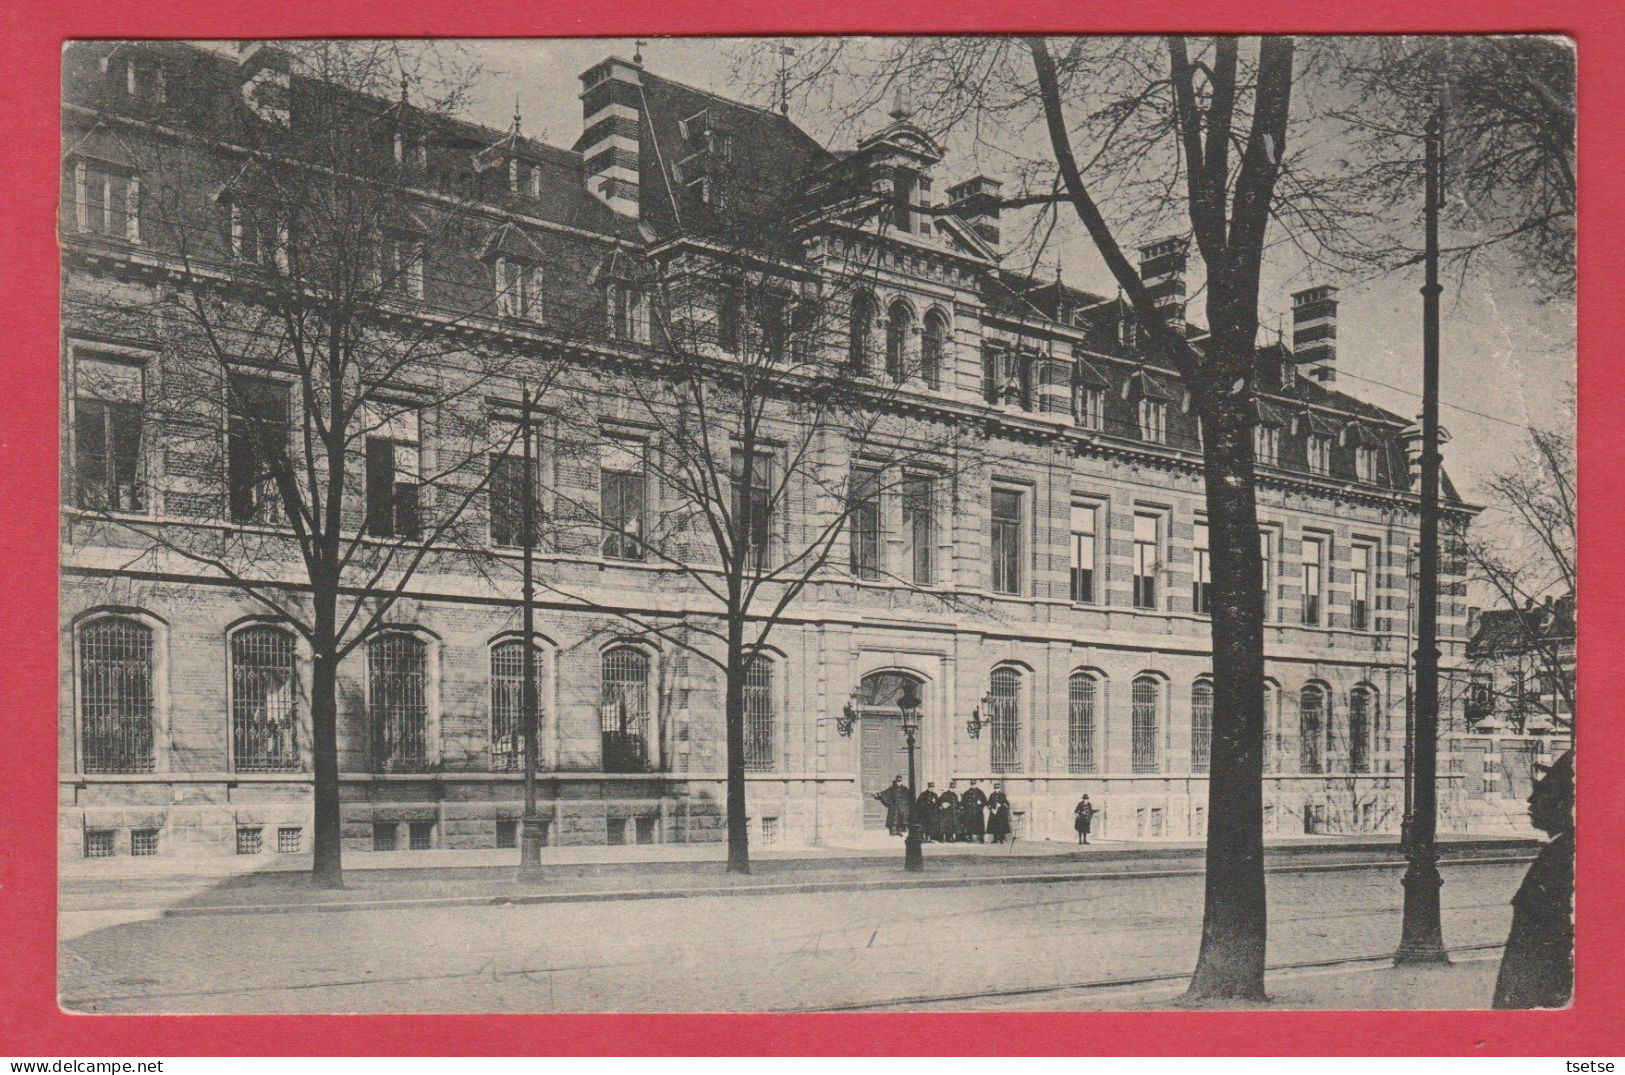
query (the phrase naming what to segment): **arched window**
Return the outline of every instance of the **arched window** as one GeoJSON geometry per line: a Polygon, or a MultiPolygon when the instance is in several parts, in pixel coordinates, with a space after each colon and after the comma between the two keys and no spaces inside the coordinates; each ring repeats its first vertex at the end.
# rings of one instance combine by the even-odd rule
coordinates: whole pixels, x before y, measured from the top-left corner
{"type": "Polygon", "coordinates": [[[851,306],[851,320],[849,334],[849,363],[858,372],[866,372],[872,344],[873,327],[876,315],[876,307],[874,297],[865,291],[853,295],[851,306]]]}
{"type": "Polygon", "coordinates": [[[1288,748],[1288,732],[1283,724],[1281,714],[1281,693],[1278,685],[1272,680],[1265,679],[1263,692],[1265,756],[1263,760],[1265,772],[1283,771],[1287,768],[1288,748]]]}
{"type": "Polygon", "coordinates": [[[948,330],[946,319],[939,311],[932,311],[925,316],[923,331],[921,365],[923,378],[927,385],[934,389],[940,386],[945,346],[948,330]]]}
{"type": "Polygon", "coordinates": [[[1375,708],[1375,691],[1366,685],[1358,685],[1350,692],[1347,719],[1348,725],[1350,770],[1360,773],[1371,771],[1371,758],[1372,719],[1375,708]]]}
{"type": "Polygon", "coordinates": [[[1300,771],[1319,774],[1324,768],[1324,756],[1323,743],[1326,714],[1325,689],[1317,684],[1307,684],[1300,693],[1299,731],[1300,771]]]}
{"type": "Polygon", "coordinates": [[[1159,710],[1161,705],[1160,682],[1155,676],[1142,675],[1133,680],[1131,703],[1131,770],[1137,773],[1153,773],[1159,770],[1158,738],[1159,734],[1159,710]]]}
{"type": "Polygon", "coordinates": [[[82,626],[78,641],[83,770],[88,773],[152,772],[155,767],[153,633],[150,627],[127,617],[107,617],[82,626]]]}
{"type": "MultiPolygon", "coordinates": [[[[490,651],[491,671],[491,762],[493,770],[510,771],[522,769],[524,754],[524,640],[510,639],[493,646],[490,651]]],[[[533,672],[538,726],[541,722],[544,704],[545,668],[541,653],[537,650],[533,672]]]]}
{"type": "Polygon", "coordinates": [[[246,772],[278,772],[297,771],[299,767],[297,736],[299,690],[293,634],[282,628],[259,624],[235,632],[230,639],[232,736],[232,755],[234,770],[246,772]]]}
{"type": "Polygon", "coordinates": [[[604,770],[611,772],[647,771],[650,767],[649,732],[650,659],[647,654],[636,648],[622,645],[605,651],[602,658],[601,726],[604,770]]]}
{"type": "Polygon", "coordinates": [[[1013,667],[999,667],[990,674],[989,701],[989,728],[991,739],[991,771],[996,774],[1020,772],[1021,766],[1020,716],[1021,698],[1021,673],[1013,667]]]}
{"type": "Polygon", "coordinates": [[[1095,737],[1096,733],[1096,709],[1099,687],[1096,677],[1086,672],[1079,671],[1072,674],[1069,680],[1069,701],[1068,726],[1069,736],[1068,771],[1072,773],[1094,772],[1097,766],[1095,737]]]}
{"type": "Polygon", "coordinates": [[[376,636],[368,642],[368,704],[372,729],[373,758],[375,771],[421,771],[427,764],[428,727],[427,644],[421,639],[405,632],[390,632],[376,636]]]}
{"type": "Polygon", "coordinates": [[[1214,698],[1212,681],[1204,678],[1194,681],[1191,690],[1191,772],[1196,773],[1207,773],[1210,767],[1213,704],[1214,698]]]}
{"type": "Polygon", "coordinates": [[[750,659],[745,672],[744,697],[745,768],[749,771],[770,772],[776,768],[777,752],[777,726],[773,685],[773,662],[766,657],[756,656],[750,659]]]}
{"type": "Polygon", "coordinates": [[[899,301],[892,304],[888,311],[886,325],[886,374],[894,380],[901,380],[906,376],[907,348],[908,335],[912,328],[912,315],[907,305],[899,301]]]}

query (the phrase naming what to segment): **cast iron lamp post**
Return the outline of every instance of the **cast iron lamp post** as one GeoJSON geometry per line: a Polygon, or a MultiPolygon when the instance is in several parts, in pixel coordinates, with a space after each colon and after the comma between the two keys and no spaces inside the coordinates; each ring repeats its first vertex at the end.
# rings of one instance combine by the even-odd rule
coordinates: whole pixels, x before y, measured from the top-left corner
{"type": "Polygon", "coordinates": [[[912,682],[905,680],[898,703],[908,752],[909,807],[909,823],[904,845],[905,851],[904,868],[906,872],[923,872],[923,838],[921,820],[918,815],[915,759],[916,733],[919,727],[920,699],[912,682]]]}

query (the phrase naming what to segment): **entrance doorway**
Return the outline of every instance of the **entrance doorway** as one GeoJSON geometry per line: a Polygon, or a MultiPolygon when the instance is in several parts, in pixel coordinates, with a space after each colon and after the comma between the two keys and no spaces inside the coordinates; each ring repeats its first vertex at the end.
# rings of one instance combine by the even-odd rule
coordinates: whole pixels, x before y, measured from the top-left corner
{"type": "MultiPolygon", "coordinates": [[[[860,782],[863,799],[863,827],[868,830],[885,828],[886,806],[874,797],[889,786],[895,776],[902,775],[906,784],[908,777],[908,755],[898,702],[905,684],[912,684],[917,694],[924,696],[923,680],[896,672],[881,672],[864,678],[860,686],[858,702],[860,737],[860,782]]],[[[920,765],[921,751],[920,732],[916,732],[916,767],[920,765]]],[[[923,774],[916,773],[920,786],[924,784],[923,774]]]]}

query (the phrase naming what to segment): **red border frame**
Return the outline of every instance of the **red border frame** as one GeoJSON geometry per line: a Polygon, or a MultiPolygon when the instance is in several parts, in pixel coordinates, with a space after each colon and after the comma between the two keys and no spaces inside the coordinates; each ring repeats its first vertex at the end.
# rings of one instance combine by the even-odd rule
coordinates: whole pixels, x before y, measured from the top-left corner
{"type": "Polygon", "coordinates": [[[9,150],[0,188],[9,213],[0,238],[0,292],[8,301],[5,402],[0,411],[0,541],[7,563],[0,575],[0,664],[7,749],[0,753],[0,813],[8,829],[0,870],[0,918],[9,923],[0,986],[0,1043],[20,1055],[551,1054],[1180,1054],[1619,1055],[1624,1049],[1625,917],[1607,911],[1625,890],[1625,859],[1617,852],[1625,810],[1625,738],[1608,726],[1605,699],[1625,696],[1625,662],[1605,657],[1625,633],[1604,611],[1622,606],[1625,566],[1604,556],[1606,535],[1620,532],[1625,494],[1625,446],[1610,408],[1625,380],[1601,343],[1625,335],[1625,305],[1599,297],[1603,282],[1623,275],[1619,225],[1594,208],[1625,201],[1624,129],[1613,103],[1625,97],[1625,23],[1604,4],[1572,0],[1481,0],[1427,6],[1404,0],[1310,7],[1287,0],[1122,0],[1107,7],[1052,0],[953,5],[937,0],[835,0],[740,10],[727,0],[605,0],[579,10],[521,0],[485,0],[477,8],[431,0],[389,8],[362,0],[265,0],[242,8],[200,0],[173,0],[126,12],[84,0],[47,4],[22,0],[0,15],[0,104],[9,150]],[[1578,41],[1580,76],[1581,313],[1579,382],[1585,584],[1579,652],[1581,705],[1600,716],[1580,767],[1578,1001],[1569,1011],[1536,1013],[1110,1013],[769,1016],[381,1016],[83,1017],[63,1015],[55,1004],[56,546],[58,286],[54,221],[58,194],[60,46],[67,38],[105,36],[222,38],[332,35],[613,36],[656,33],[1017,32],[1040,29],[1086,32],[1237,31],[1262,28],[1308,32],[1562,32],[1578,41]]]}

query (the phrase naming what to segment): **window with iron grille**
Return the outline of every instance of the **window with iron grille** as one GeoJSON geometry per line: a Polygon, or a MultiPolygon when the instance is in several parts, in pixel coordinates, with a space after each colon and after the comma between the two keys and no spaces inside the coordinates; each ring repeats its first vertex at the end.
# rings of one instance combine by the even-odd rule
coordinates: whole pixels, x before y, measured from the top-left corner
{"type": "Polygon", "coordinates": [[[414,821],[409,823],[409,850],[426,850],[433,848],[434,826],[434,821],[414,821]]]}
{"type": "Polygon", "coordinates": [[[295,735],[298,721],[298,683],[293,635],[285,630],[267,625],[249,627],[232,634],[230,644],[233,766],[237,772],[296,772],[301,764],[295,735]]]}
{"type": "Polygon", "coordinates": [[[302,849],[302,828],[294,826],[295,827],[280,827],[277,832],[277,853],[282,854],[298,854],[302,849]]]}
{"type": "Polygon", "coordinates": [[[1154,610],[1157,606],[1157,576],[1160,564],[1160,520],[1158,516],[1149,514],[1136,514],[1134,518],[1134,546],[1133,603],[1136,608],[1154,610]]]}
{"type": "Polygon", "coordinates": [[[637,561],[645,559],[643,540],[646,503],[646,481],[643,444],[629,441],[604,444],[600,460],[600,515],[604,529],[603,555],[610,559],[637,561]]]}
{"type": "Polygon", "coordinates": [[[236,831],[236,854],[241,855],[256,855],[262,852],[262,830],[257,827],[239,827],[236,831]]]}
{"type": "Polygon", "coordinates": [[[745,766],[748,771],[769,772],[775,770],[777,759],[777,727],[773,686],[773,663],[767,658],[757,656],[750,659],[745,672],[744,694],[745,740],[745,766]]]}
{"type": "Polygon", "coordinates": [[[747,496],[746,452],[736,449],[732,455],[730,476],[731,510],[733,514],[735,531],[743,540],[745,547],[745,562],[748,570],[763,571],[769,565],[771,540],[772,454],[759,449],[750,454],[747,496]]]}
{"type": "Polygon", "coordinates": [[[395,851],[397,847],[397,822],[374,822],[372,827],[373,831],[373,851],[395,851]]]}
{"type": "Polygon", "coordinates": [[[74,494],[76,506],[87,510],[137,512],[145,509],[142,457],[143,423],[143,368],[138,364],[108,358],[82,357],[76,360],[76,394],[74,402],[74,494]]]}
{"type": "Polygon", "coordinates": [[[1068,771],[1072,773],[1094,772],[1096,765],[1096,706],[1099,687],[1095,677],[1085,672],[1074,672],[1069,679],[1069,699],[1068,728],[1069,736],[1068,771]]]}
{"type": "Polygon", "coordinates": [[[627,818],[622,817],[618,818],[608,818],[606,826],[606,843],[611,846],[621,846],[626,844],[627,818]]]}
{"type": "Polygon", "coordinates": [[[1191,692],[1191,771],[1196,774],[1209,772],[1212,731],[1213,687],[1211,680],[1200,679],[1193,684],[1191,692]]]}
{"type": "Polygon", "coordinates": [[[906,545],[905,556],[914,584],[929,585],[933,580],[933,560],[934,556],[933,483],[930,477],[915,475],[904,479],[902,491],[902,527],[906,545]]]}
{"type": "Polygon", "coordinates": [[[991,588],[996,593],[1019,594],[1022,588],[1023,532],[1022,510],[1023,496],[1017,490],[993,489],[991,500],[991,588]]]}
{"type": "Polygon", "coordinates": [[[1351,771],[1361,773],[1370,771],[1370,750],[1372,730],[1372,717],[1374,693],[1369,687],[1357,686],[1350,692],[1348,712],[1349,759],[1351,771]]]}
{"type": "Polygon", "coordinates": [[[1324,755],[1325,693],[1320,685],[1311,684],[1305,686],[1300,693],[1299,733],[1300,767],[1302,772],[1318,773],[1323,770],[1324,755]]]}
{"type": "Polygon", "coordinates": [[[515,820],[497,820],[495,827],[495,847],[501,849],[516,848],[518,843],[518,831],[519,823],[515,820]]]}
{"type": "Polygon", "coordinates": [[[1322,587],[1324,544],[1320,538],[1304,537],[1302,544],[1302,622],[1307,625],[1319,625],[1322,617],[1322,587]]]}
{"type": "Polygon", "coordinates": [[[85,835],[85,849],[84,853],[86,858],[103,857],[113,857],[115,853],[116,832],[112,830],[86,830],[85,835]]]}
{"type": "Polygon", "coordinates": [[[772,846],[778,844],[780,827],[778,817],[763,817],[761,823],[762,842],[764,846],[772,846]]]}
{"type": "MultiPolygon", "coordinates": [[[[524,642],[520,638],[499,643],[491,648],[491,757],[493,771],[516,771],[522,769],[524,753],[524,642]]],[[[541,725],[545,682],[545,670],[539,649],[535,656],[533,679],[537,710],[538,729],[541,725]]]]}
{"type": "Polygon", "coordinates": [[[924,320],[924,329],[922,339],[921,371],[925,383],[932,388],[939,388],[944,358],[945,344],[948,333],[947,321],[939,312],[931,311],[924,320]]]}
{"type": "Polygon", "coordinates": [[[229,514],[232,522],[274,524],[282,520],[282,500],[276,475],[287,463],[290,433],[288,388],[280,383],[243,377],[232,377],[228,390],[228,435],[227,464],[229,514]]]}
{"type": "Polygon", "coordinates": [[[868,580],[881,578],[881,509],[878,489],[879,475],[870,471],[854,470],[850,480],[851,486],[848,525],[850,571],[857,578],[868,580]]]}
{"type": "Polygon", "coordinates": [[[84,625],[79,632],[79,667],[83,770],[88,773],[152,772],[155,766],[154,745],[153,642],[152,629],[137,621],[122,617],[107,617],[84,625]]]}
{"type": "Polygon", "coordinates": [[[1093,603],[1096,599],[1095,577],[1096,565],[1096,529],[1097,509],[1089,505],[1072,504],[1070,512],[1070,600],[1075,603],[1093,603]]]}
{"type": "Polygon", "coordinates": [[[1000,667],[991,672],[989,692],[990,700],[989,729],[991,737],[991,771],[997,774],[1021,772],[1022,760],[1020,729],[1021,705],[1021,676],[1019,670],[1008,667],[1000,667]]]}
{"type": "Polygon", "coordinates": [[[155,829],[139,829],[131,831],[131,856],[154,856],[158,853],[159,830],[155,829]]]}
{"type": "Polygon", "coordinates": [[[1282,717],[1281,690],[1272,680],[1266,680],[1263,694],[1265,730],[1265,754],[1263,762],[1265,772],[1286,772],[1292,751],[1289,729],[1285,727],[1282,717]]]}
{"type": "Polygon", "coordinates": [[[1372,547],[1365,545],[1356,545],[1352,547],[1350,584],[1351,590],[1350,627],[1355,630],[1367,630],[1369,626],[1370,594],[1370,578],[1372,555],[1372,547]]]}
{"type": "Polygon", "coordinates": [[[368,434],[365,438],[366,532],[372,536],[413,538],[420,533],[420,512],[419,429],[417,412],[396,404],[377,408],[387,413],[368,415],[368,434]]]}
{"type": "Polygon", "coordinates": [[[635,831],[634,835],[636,843],[640,845],[651,845],[655,843],[657,818],[653,816],[641,816],[634,819],[635,825],[635,831]]]}
{"type": "Polygon", "coordinates": [[[1195,613],[1201,615],[1209,615],[1211,608],[1211,573],[1208,525],[1199,523],[1194,526],[1193,549],[1192,601],[1192,608],[1195,613]]]}
{"type": "Polygon", "coordinates": [[[369,711],[371,718],[374,768],[376,772],[421,771],[427,763],[427,644],[420,639],[405,633],[391,632],[375,636],[368,644],[369,711]]]}
{"type": "Polygon", "coordinates": [[[1152,676],[1143,675],[1133,680],[1131,702],[1131,768],[1134,773],[1157,773],[1159,766],[1159,745],[1161,694],[1159,681],[1152,676]]]}
{"type": "Polygon", "coordinates": [[[602,659],[601,723],[603,764],[606,772],[647,771],[652,765],[649,737],[650,681],[650,660],[647,654],[629,646],[618,646],[605,652],[602,659]]]}

